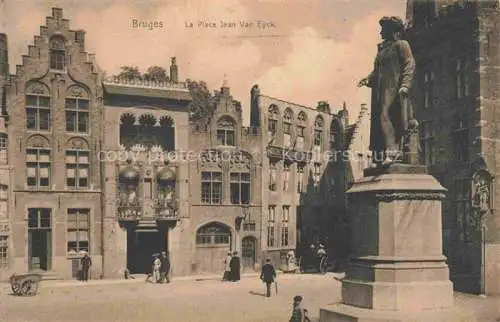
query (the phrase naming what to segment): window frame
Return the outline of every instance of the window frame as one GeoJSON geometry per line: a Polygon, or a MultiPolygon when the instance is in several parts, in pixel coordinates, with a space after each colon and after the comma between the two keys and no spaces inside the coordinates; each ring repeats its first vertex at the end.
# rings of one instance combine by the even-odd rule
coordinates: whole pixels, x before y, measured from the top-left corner
{"type": "Polygon", "coordinates": [[[90,155],[90,150],[78,149],[66,149],[65,154],[66,159],[65,162],[66,179],[65,186],[69,189],[86,189],[90,187],[91,172],[90,155]],[[81,178],[79,173],[81,169],[87,169],[87,173],[86,184],[82,185],[80,182],[81,178]],[[69,153],[75,153],[76,163],[68,163],[67,158],[69,153]],[[79,163],[80,155],[83,154],[87,154],[88,163],[79,163]],[[68,174],[70,169],[75,169],[75,178],[70,178],[68,174]],[[75,179],[75,185],[69,185],[68,183],[70,179],[75,179]]]}
{"type": "Polygon", "coordinates": [[[52,125],[51,96],[47,95],[29,93],[25,95],[26,130],[31,131],[50,132],[52,129],[52,125]],[[48,99],[48,105],[40,105],[40,98],[48,99]],[[28,97],[32,97],[36,99],[36,105],[32,105],[28,97]],[[42,123],[42,117],[47,118],[43,120],[47,123],[42,123]],[[42,124],[46,125],[46,127],[42,127],[42,124]],[[32,122],[34,125],[32,126],[32,122]]]}
{"type": "Polygon", "coordinates": [[[232,204],[238,205],[251,204],[251,176],[249,172],[230,172],[230,200],[232,204]],[[246,199],[244,195],[245,187],[247,192],[246,199]],[[238,195],[236,199],[234,194],[238,195]]]}
{"type": "Polygon", "coordinates": [[[67,97],[65,101],[65,108],[66,128],[66,132],[70,133],[85,134],[90,134],[90,100],[86,98],[72,97],[67,97]],[[80,121],[82,117],[84,120],[86,115],[86,121],[85,126],[87,128],[83,131],[80,130],[80,121]],[[69,126],[69,115],[74,115],[73,124],[73,130],[69,129],[68,124],[69,126]],[[80,101],[87,101],[87,107],[80,107],[80,101]],[[75,101],[74,107],[68,104],[69,99],[75,101]]]}
{"type": "Polygon", "coordinates": [[[223,198],[223,187],[224,189],[223,180],[223,175],[222,171],[202,171],[200,175],[201,175],[201,193],[200,195],[201,203],[205,205],[218,205],[222,204],[223,198]],[[203,178],[205,174],[208,178],[209,176],[208,180],[203,178]],[[208,192],[206,195],[205,192],[207,191],[206,187],[208,187],[208,192]],[[215,191],[218,188],[219,192],[215,191]],[[218,194],[218,198],[217,196],[216,192],[218,194]]]}
{"type": "Polygon", "coordinates": [[[66,213],[67,217],[66,219],[67,223],[66,231],[67,241],[66,245],[67,257],[77,257],[82,255],[81,252],[84,251],[88,253],[90,252],[91,242],[91,208],[68,208],[66,213]],[[76,232],[76,240],[71,242],[69,237],[71,232],[76,232]],[[86,232],[87,240],[80,239],[79,237],[81,232],[86,232]],[[70,243],[76,243],[74,253],[70,251],[70,243]],[[71,215],[75,215],[75,220],[70,220],[71,215]],[[85,242],[87,243],[86,247],[84,246],[80,246],[80,244],[85,242]],[[87,218],[84,220],[78,219],[83,216],[87,218]],[[70,229],[70,223],[74,223],[74,227],[73,225],[70,229]],[[79,225],[82,221],[85,225],[79,225]]]}
{"type": "Polygon", "coordinates": [[[52,183],[52,151],[50,148],[46,148],[28,147],[26,150],[26,159],[25,163],[26,169],[26,185],[30,188],[50,188],[52,183]],[[35,184],[30,184],[30,178],[28,173],[30,168],[35,168],[35,176],[34,178],[36,182],[35,184]],[[41,164],[46,166],[42,168],[48,168],[48,178],[41,178],[40,174],[42,167],[41,164]],[[40,158],[41,152],[47,152],[49,160],[48,162],[40,162],[40,158]],[[36,161],[34,162],[28,161],[28,155],[36,155],[36,161]],[[42,186],[41,181],[42,179],[47,179],[47,184],[42,186]],[[36,151],[36,153],[30,153],[30,151],[36,151]],[[29,165],[36,165],[34,167],[29,165]]]}

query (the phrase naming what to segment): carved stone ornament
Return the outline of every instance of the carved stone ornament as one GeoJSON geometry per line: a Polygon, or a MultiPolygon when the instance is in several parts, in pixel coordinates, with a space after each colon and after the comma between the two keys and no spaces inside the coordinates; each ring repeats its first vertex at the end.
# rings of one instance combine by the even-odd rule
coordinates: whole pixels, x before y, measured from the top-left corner
{"type": "Polygon", "coordinates": [[[50,95],[49,91],[47,86],[41,83],[37,82],[31,82],[27,85],[26,92],[28,94],[46,95],[50,95]]]}
{"type": "Polygon", "coordinates": [[[83,88],[79,86],[72,86],[68,89],[68,92],[67,96],[78,98],[88,98],[89,96],[86,90],[83,88]]]}
{"type": "Polygon", "coordinates": [[[233,153],[230,160],[230,168],[237,168],[250,169],[251,165],[250,159],[246,156],[241,153],[233,153]]]}
{"type": "Polygon", "coordinates": [[[217,151],[205,151],[200,158],[201,164],[204,167],[221,167],[222,165],[222,159],[217,151]]]}
{"type": "Polygon", "coordinates": [[[50,147],[49,140],[45,137],[41,135],[32,135],[28,140],[28,144],[26,144],[30,147],[43,147],[48,148],[50,147]]]}
{"type": "Polygon", "coordinates": [[[285,111],[284,116],[284,120],[285,120],[290,122],[293,118],[293,113],[288,107],[285,111]]]}
{"type": "Polygon", "coordinates": [[[76,149],[88,149],[88,146],[87,141],[81,138],[71,138],[68,142],[68,147],[76,149]]]}
{"type": "Polygon", "coordinates": [[[484,175],[479,174],[474,177],[474,204],[480,211],[487,212],[490,208],[490,180],[484,175]]]}
{"type": "Polygon", "coordinates": [[[377,193],[376,198],[380,201],[406,200],[441,200],[445,198],[445,194],[440,192],[388,192],[386,193],[377,193]]]}
{"type": "Polygon", "coordinates": [[[217,122],[217,128],[222,129],[234,129],[234,123],[227,119],[224,119],[217,122]]]}

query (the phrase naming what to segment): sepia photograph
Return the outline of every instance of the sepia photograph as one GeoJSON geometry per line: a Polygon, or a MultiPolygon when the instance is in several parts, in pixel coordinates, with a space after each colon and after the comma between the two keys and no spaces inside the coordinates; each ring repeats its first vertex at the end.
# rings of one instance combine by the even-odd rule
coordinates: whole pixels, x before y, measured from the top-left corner
{"type": "Polygon", "coordinates": [[[500,81],[500,0],[0,0],[0,322],[142,322],[147,321],[222,322],[500,322],[500,216],[496,211],[500,156],[500,81]]]}

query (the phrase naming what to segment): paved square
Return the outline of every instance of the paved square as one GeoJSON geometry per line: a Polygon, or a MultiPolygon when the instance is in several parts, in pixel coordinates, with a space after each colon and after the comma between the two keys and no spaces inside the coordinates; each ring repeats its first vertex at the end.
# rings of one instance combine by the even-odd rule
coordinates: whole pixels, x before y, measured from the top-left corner
{"type": "MultiPolygon", "coordinates": [[[[13,322],[42,322],[97,321],[102,322],[121,321],[181,321],[185,322],[194,321],[208,322],[215,321],[287,322],[290,316],[292,296],[299,294],[303,296],[305,305],[313,317],[319,316],[319,308],[339,300],[340,294],[340,283],[334,279],[332,275],[314,275],[279,275],[279,294],[270,298],[264,297],[265,285],[256,277],[245,277],[238,283],[221,282],[214,280],[199,281],[189,280],[178,280],[166,285],[146,284],[143,280],[127,281],[116,283],[105,281],[91,282],[87,285],[79,285],[74,282],[63,284],[42,285],[38,297],[17,297],[9,295],[8,287],[3,284],[0,296],[0,321],[13,322]]],[[[497,298],[482,299],[475,296],[458,295],[457,302],[460,306],[477,310],[478,322],[494,322],[500,315],[498,309],[500,302],[497,298]]]]}

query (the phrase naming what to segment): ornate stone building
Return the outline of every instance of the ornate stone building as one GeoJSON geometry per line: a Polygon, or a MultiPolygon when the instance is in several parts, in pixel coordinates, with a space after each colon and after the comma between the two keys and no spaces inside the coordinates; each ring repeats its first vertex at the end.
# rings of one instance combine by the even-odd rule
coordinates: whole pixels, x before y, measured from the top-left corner
{"type": "Polygon", "coordinates": [[[345,190],[359,175],[366,162],[366,150],[358,144],[364,140],[365,107],[354,124],[349,124],[346,106],[334,115],[325,101],[315,109],[261,95],[257,86],[251,90],[251,126],[242,126],[242,106],[232,96],[226,81],[210,98],[209,107],[196,119],[190,116],[189,108],[192,98],[186,83],[180,82],[176,59],[172,57],[169,80],[163,83],[145,80],[105,78],[90,54],[85,53],[85,32],[71,30],[60,9],[55,7],[14,74],[8,76],[7,39],[0,35],[0,69],[6,76],[0,78],[0,96],[3,108],[0,120],[0,272],[2,276],[34,270],[46,271],[58,278],[74,278],[78,274],[80,257],[87,251],[93,259],[91,278],[123,276],[126,269],[131,273],[144,273],[150,270],[152,254],[166,249],[170,254],[174,276],[222,272],[227,251],[239,251],[244,270],[256,270],[266,256],[271,256],[279,266],[286,252],[317,242],[327,243],[337,255],[347,248],[337,241],[344,239],[346,229],[345,190]],[[355,158],[345,157],[356,145],[358,150],[355,158]]]}
{"type": "Polygon", "coordinates": [[[61,9],[53,8],[51,16],[46,18],[46,22],[23,58],[22,65],[16,66],[16,75],[10,75],[6,88],[6,104],[9,117],[7,124],[8,160],[13,167],[10,196],[12,200],[9,208],[10,236],[13,244],[9,249],[9,269],[15,272],[34,270],[52,271],[63,277],[77,276],[80,254],[88,251],[94,259],[93,274],[101,271],[101,200],[100,165],[97,155],[100,148],[101,110],[101,87],[95,65],[85,50],[85,32],[70,30],[69,21],[63,18],[61,9]]]}
{"type": "Polygon", "coordinates": [[[443,204],[443,236],[444,250],[449,262],[452,280],[458,290],[472,292],[500,293],[498,270],[500,263],[500,220],[496,211],[500,198],[497,182],[500,161],[498,149],[500,119],[496,111],[500,108],[499,101],[500,75],[499,70],[500,10],[498,1],[439,1],[408,1],[407,17],[411,24],[406,35],[412,46],[417,65],[416,86],[416,112],[421,125],[421,139],[424,161],[429,167],[430,173],[437,177],[443,186],[448,189],[447,197],[443,204]]]}
{"type": "Polygon", "coordinates": [[[251,126],[264,128],[260,145],[262,185],[260,192],[262,200],[261,209],[263,226],[261,240],[262,248],[278,263],[283,261],[287,251],[296,249],[300,256],[306,256],[310,244],[324,243],[332,257],[346,256],[345,248],[347,218],[345,192],[355,179],[362,175],[358,170],[366,165],[367,150],[351,151],[352,143],[360,139],[358,132],[366,122],[366,107],[364,107],[355,124],[349,124],[348,112],[345,105],[337,114],[332,113],[327,102],[319,102],[316,108],[299,105],[261,94],[258,86],[253,86],[251,93],[251,126]]]}
{"type": "Polygon", "coordinates": [[[181,240],[190,217],[189,202],[189,165],[181,159],[181,151],[189,147],[188,107],[191,97],[185,83],[179,83],[177,79],[177,65],[173,57],[169,83],[112,78],[103,81],[104,101],[104,121],[102,129],[103,149],[100,153],[103,169],[103,233],[104,277],[120,276],[126,268],[132,273],[144,273],[150,270],[152,254],[166,250],[170,252],[172,261],[175,263],[174,274],[181,274],[186,270],[184,245],[181,240]]]}

